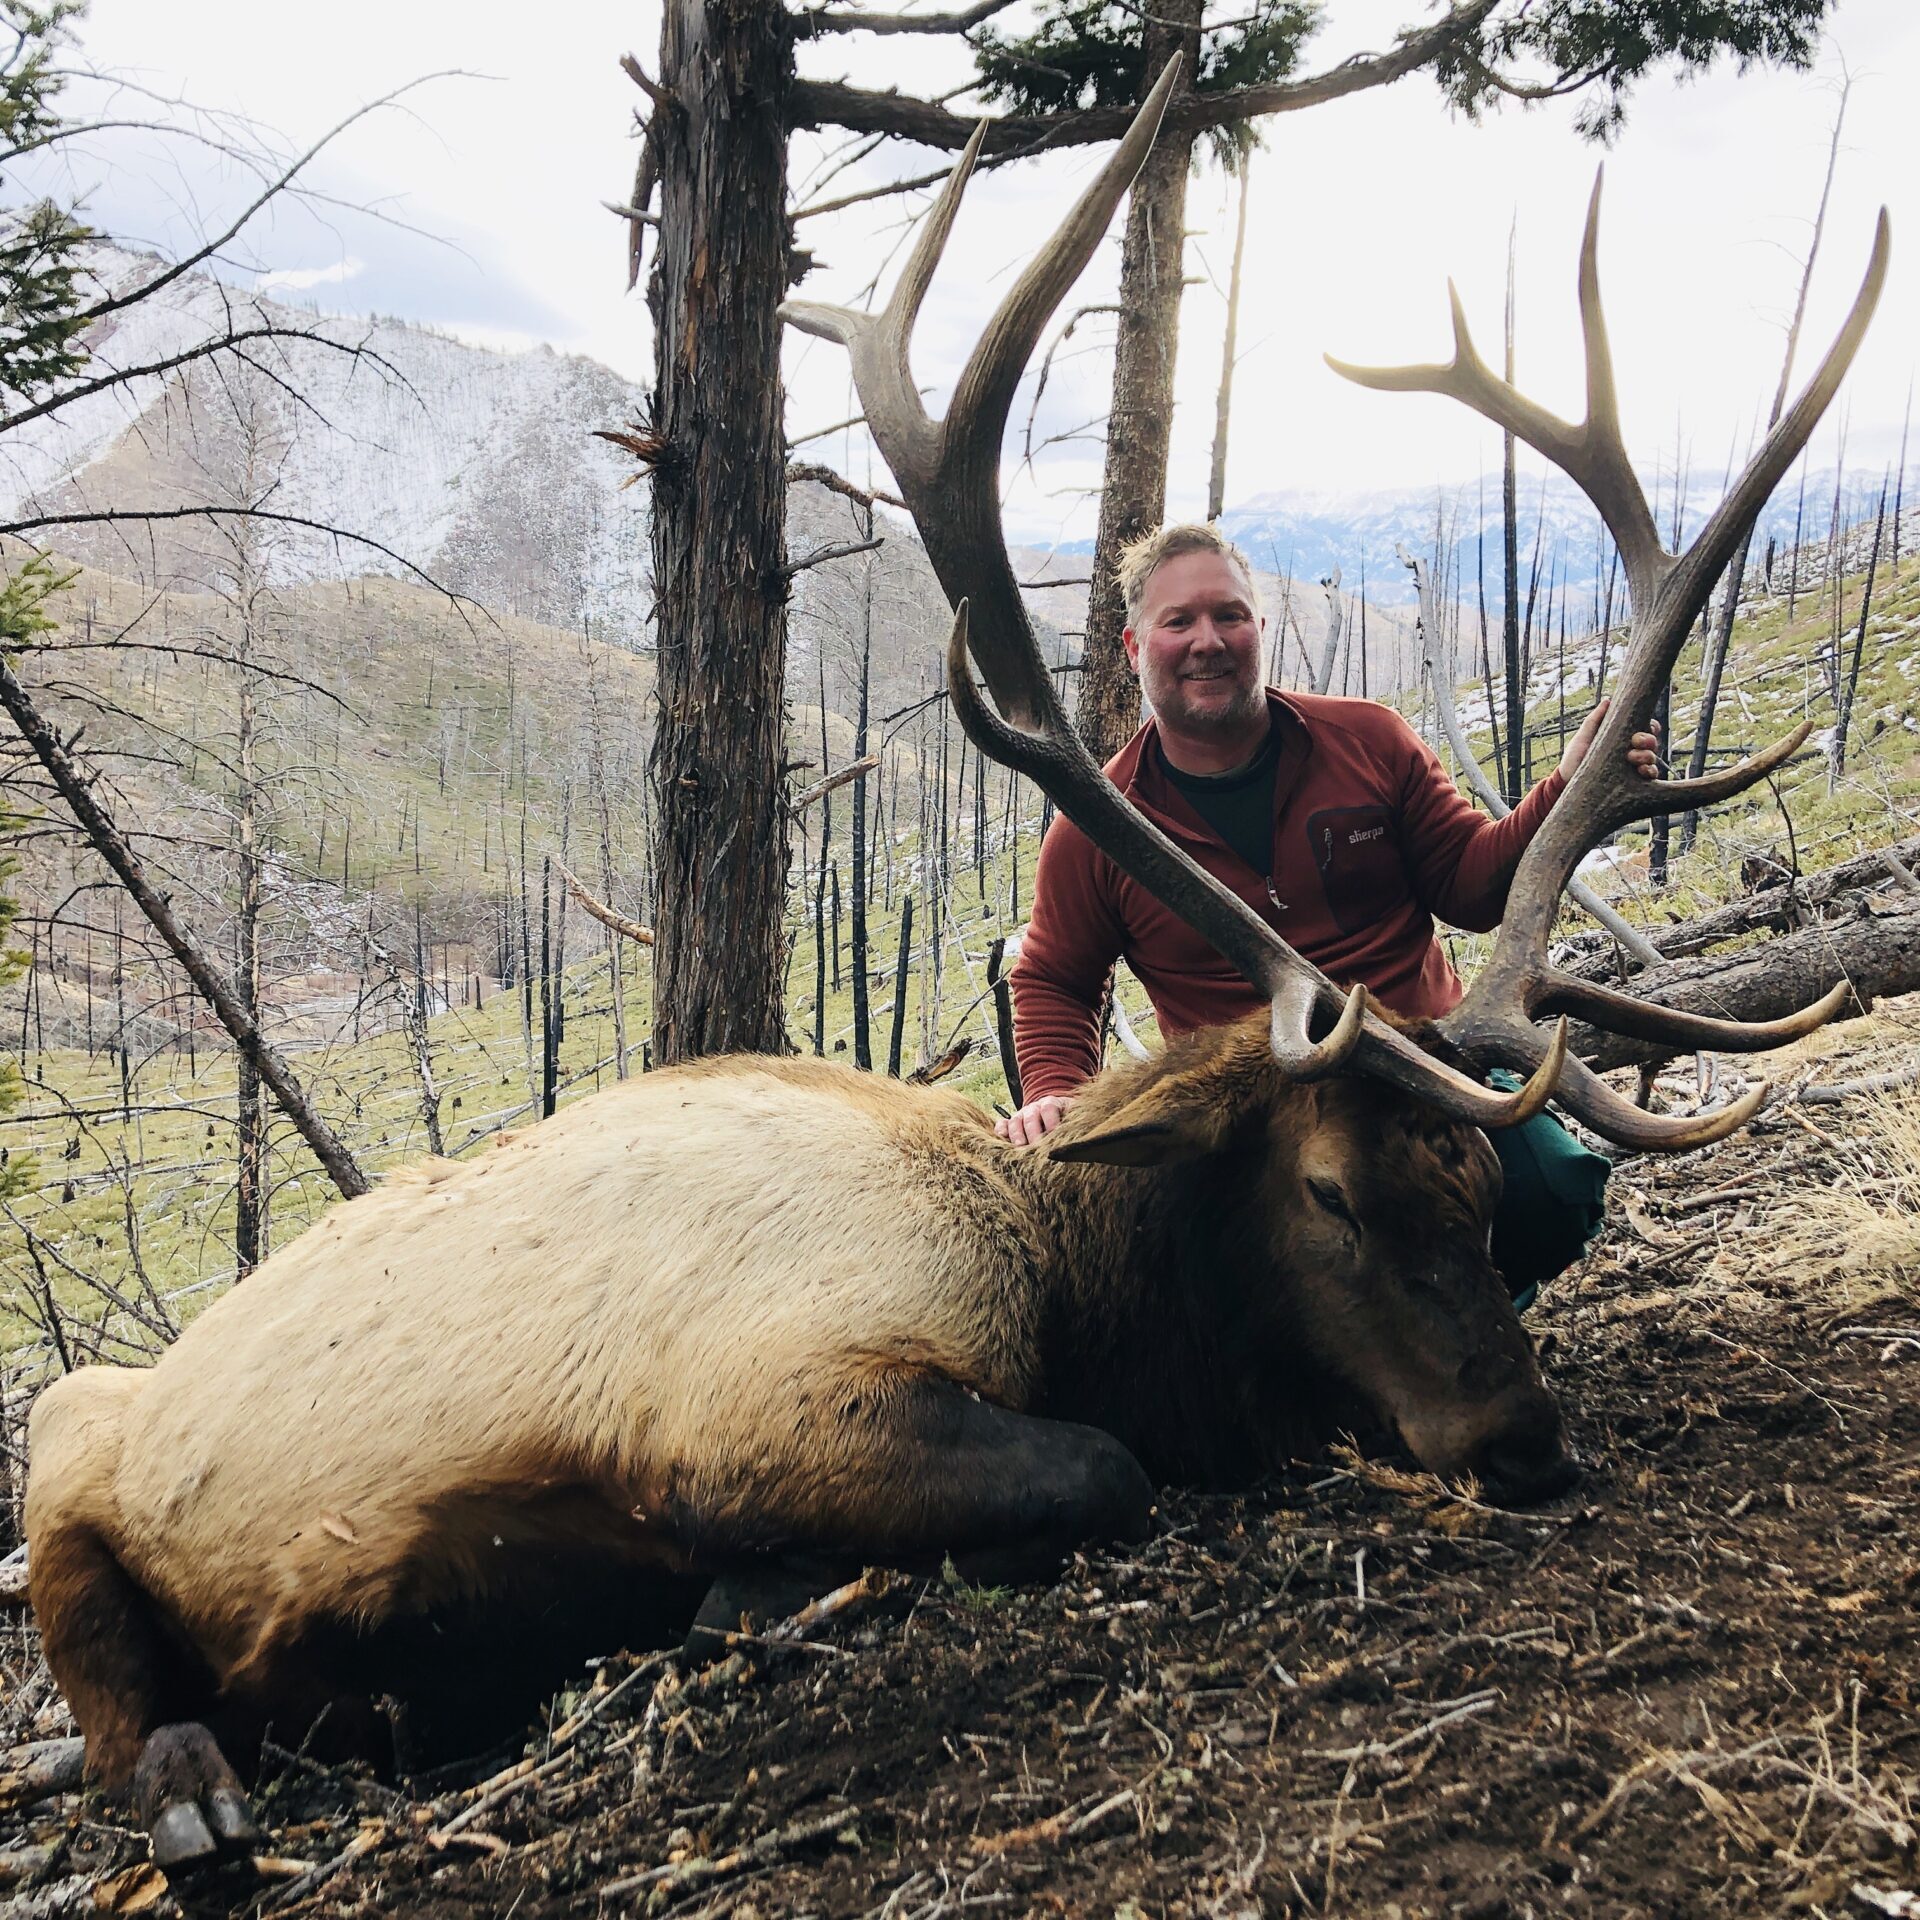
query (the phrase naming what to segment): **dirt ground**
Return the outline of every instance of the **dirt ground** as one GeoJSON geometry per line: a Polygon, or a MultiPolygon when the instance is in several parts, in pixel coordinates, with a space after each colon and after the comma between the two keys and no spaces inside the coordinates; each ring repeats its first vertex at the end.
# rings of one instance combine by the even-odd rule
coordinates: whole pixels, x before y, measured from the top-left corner
{"type": "MultiPolygon", "coordinates": [[[[305,1914],[802,1916],[1064,1915],[1143,1920],[1205,1915],[1524,1916],[1920,1915],[1920,1724],[1914,1607],[1920,1599],[1920,1318],[1910,1276],[1847,1274],[1872,1204],[1912,1203],[1917,1175],[1856,1104],[1784,1112],[1706,1154],[1623,1165],[1603,1248],[1548,1292],[1531,1317],[1589,1474],[1574,1495],[1538,1512],[1501,1512],[1373,1457],[1338,1449],[1241,1498],[1167,1497],[1162,1534],[1143,1549],[1080,1558],[1055,1586],[1004,1592],[916,1585],[807,1629],[799,1646],[750,1644],[693,1678],[665,1660],[610,1659],[562,1700],[516,1772],[415,1797],[282,1755],[257,1798],[273,1847],[263,1873],[195,1891],[185,1908],[305,1914]]],[[[72,1796],[0,1822],[0,1847],[45,1846],[34,1889],[0,1893],[0,1916],[172,1907],[138,1840],[95,1804],[72,1796]]]]}

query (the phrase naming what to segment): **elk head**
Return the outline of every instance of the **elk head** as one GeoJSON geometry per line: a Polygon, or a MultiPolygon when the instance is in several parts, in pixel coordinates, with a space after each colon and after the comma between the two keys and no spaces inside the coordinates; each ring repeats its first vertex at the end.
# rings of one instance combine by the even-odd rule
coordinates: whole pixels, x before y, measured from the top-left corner
{"type": "Polygon", "coordinates": [[[1102,1076],[1047,1145],[1051,1160],[1163,1169],[1161,1190],[1142,1217],[1173,1221],[1182,1254],[1150,1256],[1181,1290],[1205,1296],[1237,1355],[1220,1377],[1240,1383],[1241,1404],[1223,1389],[1208,1432],[1176,1435],[1166,1451],[1191,1460],[1201,1477],[1220,1477],[1353,1420],[1348,1398],[1361,1400],[1432,1471],[1483,1480],[1499,1498],[1524,1502],[1562,1490],[1576,1474],[1558,1416],[1488,1245],[1503,1173],[1484,1133],[1367,1076],[1335,1073],[1301,1086],[1272,1059],[1268,1022],[1257,1014],[1231,1027],[1201,1030],[1172,1041],[1161,1055],[1102,1076]]]}
{"type": "MultiPolygon", "coordinates": [[[[1182,916],[1270,999],[1270,1057],[1284,1080],[1312,1084],[1338,1072],[1409,1097],[1461,1129],[1512,1127],[1556,1099],[1600,1135],[1636,1151],[1698,1147],[1740,1128],[1766,1100],[1764,1084],[1714,1114],[1678,1118],[1644,1112],[1567,1052],[1567,1016],[1683,1050],[1763,1051],[1818,1028],[1849,998],[1844,984],[1801,1012],[1772,1022],[1734,1022],[1687,1014],[1576,978],[1550,963],[1546,946],[1562,891],[1585,852],[1632,820],[1701,808],[1743,791],[1781,764],[1806,738],[1807,726],[1740,764],[1697,780],[1641,779],[1625,759],[1740,533],[1805,444],[1856,352],[1885,276],[1890,236],[1883,211],[1865,280],[1833,348],[1691,546],[1668,554],[1622,441],[1597,275],[1598,183],[1589,210],[1578,278],[1587,367],[1587,418],[1578,427],[1557,419],[1490,372],[1474,351],[1456,295],[1454,359],[1445,366],[1336,370],[1369,387],[1449,393],[1522,438],[1568,473],[1594,501],[1618,546],[1632,595],[1633,632],[1603,731],[1520,861],[1496,947],[1459,1006],[1437,1023],[1432,1047],[1370,1009],[1361,986],[1343,991],[1125,802],[1078,741],[1035,643],[1000,533],[997,476],[1005,422],[1020,376],[1046,322],[1093,252],[1149,150],[1178,69],[1172,61],[1104,170],[1003,301],[963,369],[945,420],[928,417],[908,367],[911,332],[987,130],[983,123],[956,166],[884,310],[872,315],[797,301],[785,310],[793,325],[847,345],[869,428],[893,472],[956,614],[948,655],[950,693],[965,732],[986,754],[1030,777],[1103,852],[1182,916]],[[1528,1076],[1515,1093],[1494,1092],[1478,1075],[1499,1066],[1528,1076]],[[969,653],[994,701],[990,708],[973,681],[969,653]]],[[[1398,1191],[1380,1197],[1426,1234],[1444,1215],[1398,1191]]],[[[1384,1097],[1351,1090],[1326,1096],[1329,1109],[1384,1097]]]]}

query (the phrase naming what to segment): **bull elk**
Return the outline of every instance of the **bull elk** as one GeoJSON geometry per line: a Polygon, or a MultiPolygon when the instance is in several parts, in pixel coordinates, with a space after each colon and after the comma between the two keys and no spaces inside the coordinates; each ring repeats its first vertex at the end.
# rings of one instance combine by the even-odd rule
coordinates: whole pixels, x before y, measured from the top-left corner
{"type": "Polygon", "coordinates": [[[1561,1419],[1486,1249],[1499,1172],[1483,1129],[1518,1123],[1556,1095],[1599,1132],[1638,1148],[1690,1147],[1740,1126],[1759,1096],[1696,1120],[1643,1114],[1567,1055],[1566,1013],[1690,1048],[1768,1047],[1829,1017],[1837,995],[1789,1020],[1747,1027],[1683,1016],[1565,976],[1545,956],[1558,891],[1587,845],[1630,818],[1739,792],[1799,741],[1699,782],[1630,782],[1622,753],[1748,514],[1806,438],[1858,341],[1886,265],[1885,225],[1854,313],[1820,373],[1685,556],[1665,555],[1618,439],[1588,231],[1580,272],[1589,366],[1589,422],[1567,428],[1488,375],[1460,328],[1452,365],[1354,377],[1458,393],[1569,468],[1608,517],[1633,586],[1638,628],[1607,729],[1522,861],[1501,943],[1460,1008],[1436,1027],[1403,1027],[1333,985],[1128,809],[1076,743],[1033,642],[999,532],[995,479],[1007,408],[1040,328],[1096,244],[1154,136],[1172,70],[1055,242],[1012,291],[967,365],[945,422],[928,420],[908,372],[908,338],[979,146],[967,150],[881,316],[796,304],[791,321],[849,343],[866,412],[958,611],[949,652],[950,690],[975,741],[1037,780],[1084,830],[1270,992],[1273,1011],[1102,1074],[1042,1151],[1006,1147],[967,1100],[809,1061],[732,1058],[643,1077],[584,1101],[471,1163],[430,1162],[335,1210],[204,1314],[149,1373],[91,1367],[51,1387],[34,1410],[27,1514],[35,1611],[99,1781],[133,1791],[162,1865],[182,1868],[250,1845],[252,1821],[227,1753],[386,1691],[444,1711],[493,1687],[509,1651],[550,1653],[549,1679],[586,1647],[694,1622],[696,1634],[869,1561],[1016,1570],[1149,1527],[1153,1479],[1242,1480],[1369,1408],[1429,1467],[1516,1500],[1550,1496],[1574,1477],[1561,1419]],[[1514,1095],[1481,1084],[1495,1063],[1529,1076],[1514,1095]],[[969,644],[1000,712],[974,692],[969,644]]]}

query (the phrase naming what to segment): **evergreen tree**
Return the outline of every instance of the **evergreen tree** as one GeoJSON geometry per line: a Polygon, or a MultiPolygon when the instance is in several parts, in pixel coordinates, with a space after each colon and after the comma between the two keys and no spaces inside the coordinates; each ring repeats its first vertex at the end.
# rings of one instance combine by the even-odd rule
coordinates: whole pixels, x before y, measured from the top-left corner
{"type": "Polygon", "coordinates": [[[16,199],[12,191],[18,162],[56,143],[68,130],[57,105],[63,79],[53,57],[68,37],[64,25],[80,11],[74,0],[42,8],[0,0],[0,35],[11,39],[11,54],[0,67],[0,394],[15,402],[31,401],[78,372],[88,359],[80,338],[86,322],[82,314],[83,249],[93,236],[70,209],[38,196],[16,199]]]}

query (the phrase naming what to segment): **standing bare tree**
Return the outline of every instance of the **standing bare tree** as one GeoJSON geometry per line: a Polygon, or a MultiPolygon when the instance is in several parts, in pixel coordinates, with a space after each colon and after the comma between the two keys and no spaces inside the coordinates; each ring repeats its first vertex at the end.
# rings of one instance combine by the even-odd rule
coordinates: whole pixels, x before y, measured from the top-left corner
{"type": "MultiPolygon", "coordinates": [[[[1732,630],[1743,590],[1755,523],[1750,521],[1728,565],[1717,622],[1708,636],[1703,689],[1686,771],[1689,778],[1698,778],[1704,772],[1732,630]]],[[[1837,162],[1852,79],[1843,73],[1830,141],[1825,174],[1784,347],[1781,370],[1768,414],[1767,431],[1776,425],[1785,404],[1822,237],[1837,162]]],[[[1691,849],[1697,832],[1698,813],[1689,811],[1682,819],[1678,848],[1682,856],[1691,849]]]]}

